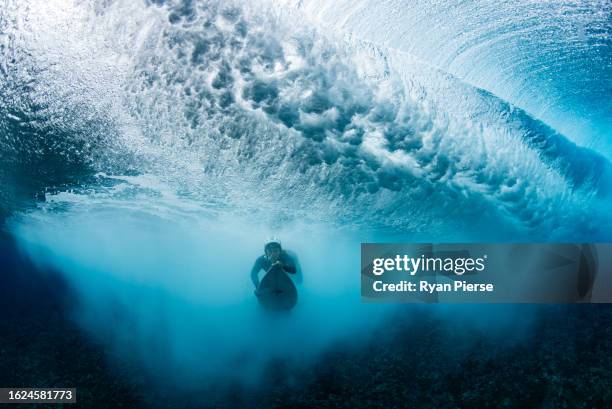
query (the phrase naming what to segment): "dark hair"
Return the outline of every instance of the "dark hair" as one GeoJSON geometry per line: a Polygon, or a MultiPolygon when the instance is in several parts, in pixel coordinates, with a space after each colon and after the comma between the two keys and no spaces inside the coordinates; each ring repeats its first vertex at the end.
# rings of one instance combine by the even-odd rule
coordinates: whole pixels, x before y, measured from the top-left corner
{"type": "Polygon", "coordinates": [[[276,249],[281,250],[281,246],[280,243],[276,242],[270,242],[265,245],[264,250],[266,252],[276,249]]]}

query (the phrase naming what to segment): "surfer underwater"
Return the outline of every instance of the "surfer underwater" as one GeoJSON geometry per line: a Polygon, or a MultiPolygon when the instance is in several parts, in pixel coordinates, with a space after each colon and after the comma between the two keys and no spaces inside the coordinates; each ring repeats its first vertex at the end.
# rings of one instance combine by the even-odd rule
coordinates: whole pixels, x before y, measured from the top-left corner
{"type": "Polygon", "coordinates": [[[269,309],[276,309],[287,310],[293,308],[297,301],[297,291],[295,285],[291,279],[287,274],[296,275],[298,271],[296,259],[286,251],[282,249],[281,242],[277,239],[271,239],[264,245],[264,255],[257,258],[251,270],[251,279],[255,287],[255,293],[261,305],[269,309]],[[262,270],[266,271],[264,277],[259,281],[259,272],[262,270]]]}

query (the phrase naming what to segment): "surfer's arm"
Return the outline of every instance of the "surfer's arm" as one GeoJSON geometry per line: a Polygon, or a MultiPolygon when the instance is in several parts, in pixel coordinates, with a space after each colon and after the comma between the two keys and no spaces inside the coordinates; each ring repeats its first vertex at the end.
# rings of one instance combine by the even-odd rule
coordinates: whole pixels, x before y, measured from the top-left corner
{"type": "Polygon", "coordinates": [[[251,279],[256,289],[259,285],[259,272],[262,268],[261,264],[261,260],[259,257],[255,262],[251,270],[251,279]]]}
{"type": "Polygon", "coordinates": [[[282,262],[282,269],[286,272],[291,274],[295,274],[296,272],[296,267],[292,260],[288,258],[282,262]]]}

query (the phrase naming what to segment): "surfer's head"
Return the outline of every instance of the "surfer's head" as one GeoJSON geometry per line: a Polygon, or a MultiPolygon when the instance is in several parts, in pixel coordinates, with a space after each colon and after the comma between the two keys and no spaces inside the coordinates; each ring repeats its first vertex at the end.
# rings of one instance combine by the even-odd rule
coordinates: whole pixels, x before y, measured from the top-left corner
{"type": "Polygon", "coordinates": [[[280,241],[277,239],[270,239],[266,244],[264,248],[265,254],[268,259],[272,261],[274,261],[279,260],[282,249],[280,241]]]}

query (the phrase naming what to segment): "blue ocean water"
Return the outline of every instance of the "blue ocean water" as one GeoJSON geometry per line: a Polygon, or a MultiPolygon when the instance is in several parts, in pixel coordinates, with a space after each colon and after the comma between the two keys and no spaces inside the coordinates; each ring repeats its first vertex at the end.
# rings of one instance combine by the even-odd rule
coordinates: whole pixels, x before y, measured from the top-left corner
{"type": "MultiPolygon", "coordinates": [[[[223,376],[254,382],[269,361],[279,358],[301,365],[310,363],[329,346],[346,339],[366,341],[394,307],[362,305],[359,299],[359,243],[369,241],[608,241],[612,238],[610,205],[612,190],[610,137],[612,69],[610,7],[606,2],[442,2],[431,8],[427,2],[293,2],[141,1],[9,1],[0,12],[0,204],[7,229],[34,263],[62,272],[79,297],[73,316],[91,336],[155,373],[187,382],[223,376]],[[298,254],[305,279],[299,284],[300,302],[290,316],[269,316],[258,310],[247,275],[268,236],[280,236],[284,246],[298,254]]],[[[510,328],[529,324],[524,315],[503,307],[494,318],[480,310],[465,322],[510,328]]]]}

